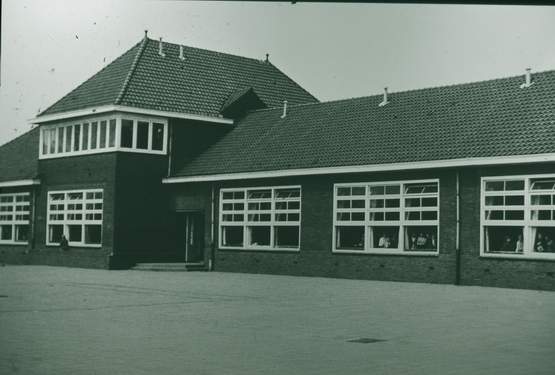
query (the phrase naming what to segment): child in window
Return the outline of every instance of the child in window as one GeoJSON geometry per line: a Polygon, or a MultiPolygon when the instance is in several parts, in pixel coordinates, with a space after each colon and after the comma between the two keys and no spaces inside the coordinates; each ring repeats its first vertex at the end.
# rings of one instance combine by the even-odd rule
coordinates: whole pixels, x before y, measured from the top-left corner
{"type": "Polygon", "coordinates": [[[515,251],[518,252],[522,253],[523,251],[523,240],[522,235],[519,234],[517,239],[515,251]]]}

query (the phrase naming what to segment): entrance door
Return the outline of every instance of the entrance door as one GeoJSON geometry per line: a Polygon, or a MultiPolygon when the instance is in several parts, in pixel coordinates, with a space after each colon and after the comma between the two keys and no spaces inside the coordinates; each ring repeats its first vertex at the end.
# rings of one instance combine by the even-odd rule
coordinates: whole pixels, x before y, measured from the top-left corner
{"type": "Polygon", "coordinates": [[[203,220],[203,216],[201,212],[185,212],[185,261],[187,263],[202,263],[204,260],[204,244],[203,237],[204,231],[203,220]]]}

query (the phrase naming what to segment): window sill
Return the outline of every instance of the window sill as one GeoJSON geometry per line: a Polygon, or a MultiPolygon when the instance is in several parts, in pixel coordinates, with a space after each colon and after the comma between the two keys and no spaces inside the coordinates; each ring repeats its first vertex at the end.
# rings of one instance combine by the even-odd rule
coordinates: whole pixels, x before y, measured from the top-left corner
{"type": "Polygon", "coordinates": [[[244,247],[219,247],[218,250],[227,251],[240,251],[261,252],[300,252],[300,249],[291,248],[287,248],[265,247],[254,247],[250,248],[244,247]]]}
{"type": "Polygon", "coordinates": [[[530,260],[551,261],[555,261],[555,253],[546,253],[530,255],[531,254],[522,254],[500,253],[484,253],[480,254],[480,258],[495,258],[502,259],[525,260],[530,260]]]}
{"type": "Polygon", "coordinates": [[[27,246],[28,244],[28,242],[24,242],[8,241],[0,241],[0,246],[3,245],[12,245],[27,246]]]}
{"type": "Polygon", "coordinates": [[[366,251],[352,250],[338,250],[334,249],[331,253],[338,254],[348,254],[371,255],[383,255],[406,256],[425,256],[429,257],[434,256],[439,256],[439,252],[435,251],[398,251],[370,250],[366,251]]]}
{"type": "MultiPolygon", "coordinates": [[[[102,248],[102,245],[100,244],[73,244],[69,243],[68,246],[70,248],[102,248]]],[[[60,247],[60,244],[52,243],[46,243],[46,246],[49,247],[60,247]]]]}

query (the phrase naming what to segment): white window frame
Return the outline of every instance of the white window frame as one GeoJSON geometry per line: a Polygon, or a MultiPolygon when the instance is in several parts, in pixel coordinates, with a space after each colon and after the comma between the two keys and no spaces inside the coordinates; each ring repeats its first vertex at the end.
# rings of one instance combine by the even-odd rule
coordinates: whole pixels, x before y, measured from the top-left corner
{"type": "Polygon", "coordinates": [[[69,246],[78,247],[102,248],[102,239],[104,228],[104,189],[100,188],[94,189],[57,190],[48,191],[47,196],[46,240],[46,246],[60,246],[60,243],[54,242],[50,242],[49,225],[62,225],[63,229],[63,233],[68,240],[69,246]],[[101,225],[101,242],[98,244],[85,244],[85,225],[101,225]],[[67,204],[68,200],[66,195],[72,193],[83,193],[83,199],[77,202],[83,205],[82,210],[73,212],[68,209],[67,204]],[[86,199],[86,193],[97,193],[102,192],[102,210],[94,209],[89,212],[86,208],[86,203],[98,203],[99,199],[86,199]],[[50,206],[52,201],[50,197],[55,194],[64,194],[64,209],[52,211],[50,206]],[[81,242],[69,241],[69,225],[81,225],[81,242]],[[70,220],[66,217],[68,213],[82,214],[82,219],[78,220],[70,220]],[[101,220],[96,220],[86,219],[86,214],[97,214],[101,213],[101,220]],[[64,214],[64,220],[52,220],[50,214],[64,214]]]}
{"type": "Polygon", "coordinates": [[[228,250],[241,250],[299,252],[301,243],[302,198],[302,187],[299,185],[285,185],[283,186],[260,186],[233,188],[226,188],[220,189],[219,212],[219,235],[219,248],[228,250]],[[270,203],[270,210],[264,210],[263,214],[270,213],[270,221],[259,222],[249,221],[248,216],[249,212],[248,205],[249,202],[254,203],[259,200],[248,200],[248,190],[272,190],[272,198],[263,200],[270,203]],[[281,247],[275,246],[275,227],[289,226],[298,227],[298,247],[281,247]],[[299,197],[287,201],[299,201],[299,206],[298,210],[276,210],[276,203],[281,201],[275,197],[275,190],[280,190],[282,189],[299,189],[299,197]],[[248,227],[259,226],[270,227],[270,246],[249,245],[249,241],[248,227]],[[223,227],[229,227],[232,226],[243,227],[243,246],[225,246],[223,243],[223,227]],[[226,211],[225,214],[232,212],[243,215],[243,221],[224,222],[223,217],[224,213],[223,208],[223,204],[232,202],[235,203],[243,203],[243,210],[239,211],[226,211]],[[299,217],[299,221],[276,221],[276,214],[285,213],[298,213],[299,217]],[[223,197],[226,192],[243,192],[243,199],[239,200],[224,200],[223,197]]]}
{"type": "Polygon", "coordinates": [[[103,153],[116,151],[121,152],[125,152],[142,153],[160,155],[166,155],[168,147],[168,120],[163,118],[123,113],[114,113],[116,114],[84,118],[76,120],[65,120],[62,122],[54,124],[44,124],[40,126],[39,145],[39,159],[47,159],[72,156],[103,153]],[[125,148],[120,146],[121,134],[121,125],[123,119],[133,121],[133,136],[131,148],[125,148]],[[136,147],[137,141],[137,121],[149,122],[148,145],[148,149],[140,149],[136,147]],[[162,124],[164,129],[162,150],[152,150],[154,123],[162,124]],[[83,124],[88,122],[88,149],[84,151],[82,146],[83,138],[83,124]],[[91,149],[92,122],[97,122],[97,132],[96,147],[91,149]],[[75,125],[80,125],[79,143],[80,143],[79,151],[74,151],[75,125]],[[110,147],[110,120],[115,120],[115,133],[114,146],[110,147]],[[105,145],[100,149],[101,127],[101,121],[106,121],[105,145]],[[69,151],[65,149],[66,144],[67,130],[68,126],[72,128],[71,146],[69,151]],[[63,141],[64,139],[63,152],[58,152],[58,135],[59,130],[64,132],[63,141]],[[54,142],[54,153],[50,153],[50,130],[54,130],[55,141],[54,142]],[[49,141],[45,151],[43,148],[43,141],[49,141]]]}
{"type": "MultiPolygon", "coordinates": [[[[332,253],[365,254],[370,254],[410,256],[438,256],[440,247],[440,216],[441,206],[440,201],[441,193],[440,180],[436,179],[405,180],[385,181],[360,182],[348,183],[337,183],[333,185],[333,213],[332,236],[332,253]],[[423,211],[437,211],[437,220],[426,220],[414,221],[405,219],[405,213],[411,209],[405,206],[405,199],[413,197],[404,193],[404,186],[407,184],[420,184],[437,183],[438,191],[432,196],[437,197],[437,207],[434,209],[422,209],[414,208],[414,210],[423,211]],[[400,191],[398,195],[400,202],[399,208],[391,211],[399,212],[399,221],[381,221],[377,224],[369,219],[371,194],[370,196],[369,192],[370,187],[393,185],[400,185],[400,191]],[[342,211],[337,208],[337,202],[342,199],[337,193],[340,187],[365,187],[365,195],[353,199],[365,199],[365,208],[360,210],[364,215],[364,220],[349,222],[337,220],[337,213],[342,211]],[[413,226],[437,226],[436,251],[415,251],[405,250],[405,228],[413,226]],[[346,226],[364,227],[364,250],[338,249],[336,239],[336,228],[346,226]],[[370,227],[382,227],[399,226],[398,244],[398,248],[374,248],[370,241],[370,227]]],[[[379,211],[389,211],[385,208],[379,211]]]]}
{"type": "MultiPolygon", "coordinates": [[[[531,204],[531,196],[535,194],[540,194],[542,191],[531,191],[531,179],[555,179],[555,174],[531,174],[528,175],[482,176],[480,182],[480,257],[489,258],[528,259],[551,260],[555,260],[555,253],[548,253],[534,252],[533,247],[532,228],[543,227],[555,227],[555,220],[549,220],[543,221],[531,219],[531,214],[533,210],[538,210],[539,208],[531,204]],[[514,206],[519,210],[524,209],[524,220],[489,220],[485,219],[486,206],[485,202],[488,195],[503,194],[503,192],[492,192],[488,194],[485,188],[486,182],[493,181],[517,180],[524,179],[524,191],[517,191],[524,195],[524,206],[514,206]],[[485,227],[489,226],[515,226],[523,228],[523,253],[513,253],[485,252],[485,227]]],[[[502,210],[511,206],[500,206],[502,210]]],[[[489,206],[490,209],[498,206],[489,206]]]]}
{"type": "Polygon", "coordinates": [[[6,193],[0,194],[0,198],[10,196],[13,197],[12,202],[6,202],[2,203],[0,199],[0,207],[11,207],[12,211],[0,211],[0,220],[0,226],[11,226],[11,238],[8,240],[2,240],[0,237],[0,245],[8,244],[11,245],[28,245],[28,241],[16,241],[15,237],[16,233],[16,226],[23,225],[27,225],[29,231],[30,227],[31,196],[29,192],[24,192],[20,193],[6,193]],[[1,215],[7,212],[12,216],[12,220],[3,220],[1,216],[1,215]],[[22,202],[17,202],[17,196],[26,196],[30,198],[22,202]],[[18,220],[15,215],[27,215],[27,220],[18,220]],[[18,211],[16,207],[26,207],[28,208],[26,210],[18,211]]]}

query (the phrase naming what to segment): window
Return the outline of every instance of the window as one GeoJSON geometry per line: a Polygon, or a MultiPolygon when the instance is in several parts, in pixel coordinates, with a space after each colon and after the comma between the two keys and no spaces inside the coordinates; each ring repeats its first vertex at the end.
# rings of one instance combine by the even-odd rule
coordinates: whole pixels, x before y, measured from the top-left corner
{"type": "Polygon", "coordinates": [[[336,184],[334,194],[334,251],[343,251],[367,253],[410,254],[438,254],[439,198],[439,183],[436,179],[427,181],[382,182],[347,184],[336,184]]]}
{"type": "Polygon", "coordinates": [[[47,228],[47,245],[59,245],[62,235],[66,237],[70,245],[75,246],[100,246],[102,241],[103,197],[103,192],[100,188],[91,190],[67,191],[56,191],[48,193],[47,228]]]}
{"type": "Polygon", "coordinates": [[[27,244],[29,232],[30,200],[30,193],[15,193],[13,194],[0,194],[0,244],[6,243],[15,244],[27,244]]]}
{"type": "Polygon", "coordinates": [[[259,188],[222,189],[220,198],[220,247],[227,248],[262,249],[283,249],[298,250],[300,246],[300,215],[301,191],[300,187],[263,187],[259,188]]]}
{"type": "Polygon", "coordinates": [[[133,121],[131,120],[124,120],[126,119],[122,120],[121,131],[121,147],[130,148],[134,147],[133,146],[133,121]]]}
{"type": "Polygon", "coordinates": [[[137,143],[136,147],[139,149],[148,149],[149,137],[149,122],[139,121],[137,123],[137,143]]]}
{"type": "Polygon", "coordinates": [[[481,211],[482,255],[512,257],[555,258],[555,207],[555,175],[537,175],[535,176],[496,177],[488,177],[482,178],[482,207],[481,211]]]}
{"type": "Polygon", "coordinates": [[[167,134],[166,135],[167,122],[162,120],[155,121],[142,117],[135,119],[122,114],[115,114],[107,118],[91,118],[80,123],[41,125],[40,158],[47,158],[116,151],[127,151],[158,154],[165,154],[166,150],[167,134]]]}

